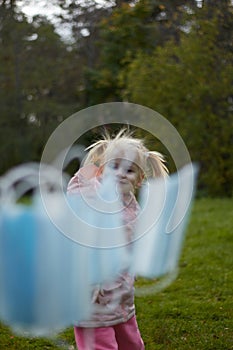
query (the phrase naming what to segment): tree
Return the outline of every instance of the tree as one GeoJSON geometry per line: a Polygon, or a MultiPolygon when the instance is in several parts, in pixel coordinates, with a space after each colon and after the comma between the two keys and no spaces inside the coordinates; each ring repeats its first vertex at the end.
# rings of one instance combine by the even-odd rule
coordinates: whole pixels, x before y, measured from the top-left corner
{"type": "Polygon", "coordinates": [[[87,77],[86,72],[95,68],[99,59],[100,54],[98,45],[96,44],[99,40],[100,29],[99,24],[104,18],[109,16],[112,6],[115,6],[115,2],[107,1],[101,7],[95,0],[78,0],[70,2],[59,1],[59,4],[66,14],[61,16],[62,23],[66,23],[68,22],[72,29],[72,39],[73,43],[72,46],[75,53],[79,59],[79,66],[81,66],[82,74],[82,90],[85,106],[90,105],[90,97],[89,93],[90,89],[90,81],[87,77]]]}
{"type": "Polygon", "coordinates": [[[24,60],[25,44],[24,38],[28,35],[31,35],[31,28],[26,21],[24,16],[19,16],[16,20],[15,2],[11,1],[12,2],[3,1],[0,6],[0,79],[1,86],[0,93],[1,114],[0,119],[1,126],[0,130],[1,136],[1,166],[4,170],[9,163],[9,157],[15,162],[19,153],[22,153],[22,143],[24,132],[25,134],[26,121],[22,119],[23,104],[22,89],[22,76],[21,65],[24,60]]]}
{"type": "Polygon", "coordinates": [[[80,71],[77,67],[74,54],[61,39],[55,31],[54,26],[45,18],[38,16],[34,18],[32,23],[28,22],[23,13],[18,10],[15,2],[5,2],[0,3],[0,98],[1,112],[0,116],[1,156],[1,172],[18,163],[40,159],[41,152],[46,141],[56,126],[66,117],[80,108],[82,103],[77,86],[80,82],[80,71]]]}
{"type": "Polygon", "coordinates": [[[201,9],[200,17],[194,22],[189,32],[184,33],[178,46],[172,41],[163,47],[157,48],[151,57],[142,52],[131,64],[127,74],[127,87],[126,96],[133,102],[142,104],[151,107],[170,119],[180,132],[190,151],[192,158],[200,163],[201,167],[199,189],[206,193],[214,195],[232,195],[233,191],[232,150],[233,135],[231,126],[233,121],[232,114],[232,78],[233,74],[232,63],[233,58],[229,43],[232,36],[232,29],[230,19],[232,14],[230,5],[225,18],[216,8],[215,16],[211,18],[203,16],[205,9],[201,9]]]}
{"type": "Polygon", "coordinates": [[[136,2],[122,1],[111,11],[110,15],[103,19],[99,25],[100,31],[98,45],[100,54],[97,63],[93,69],[89,69],[88,72],[90,103],[93,104],[105,101],[122,100],[122,90],[124,90],[124,81],[121,74],[122,69],[127,69],[127,66],[139,51],[150,53],[158,46],[163,46],[166,42],[172,38],[178,42],[188,11],[196,7],[195,1],[164,1],[163,4],[150,0],[141,0],[136,2]]]}

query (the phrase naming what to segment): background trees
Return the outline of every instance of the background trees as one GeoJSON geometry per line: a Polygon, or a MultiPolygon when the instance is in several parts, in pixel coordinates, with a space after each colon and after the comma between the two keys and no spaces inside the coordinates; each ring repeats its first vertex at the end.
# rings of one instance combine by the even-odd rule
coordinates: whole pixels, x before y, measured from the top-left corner
{"type": "Polygon", "coordinates": [[[61,121],[72,113],[91,105],[111,101],[129,101],[153,108],[173,123],[182,136],[190,151],[192,158],[201,164],[199,187],[200,192],[209,195],[233,195],[232,146],[233,105],[232,76],[232,1],[224,0],[220,2],[211,1],[154,0],[122,1],[106,0],[103,4],[93,0],[60,1],[54,0],[50,2],[61,9],[59,17],[51,21],[39,14],[32,19],[27,18],[22,11],[22,4],[31,0],[0,1],[0,132],[1,142],[0,151],[1,159],[0,172],[2,173],[15,164],[26,161],[39,160],[43,147],[52,131],[61,121]],[[70,38],[58,36],[58,27],[65,24],[70,28],[70,38]]]}
{"type": "Polygon", "coordinates": [[[80,81],[79,74],[74,63],[77,58],[69,49],[56,32],[54,26],[44,17],[36,16],[31,24],[23,13],[18,11],[17,2],[11,2],[3,1],[0,6],[0,101],[1,111],[0,115],[1,159],[1,173],[13,165],[23,161],[38,160],[45,141],[57,125],[67,116],[82,106],[77,96],[77,81],[80,81]]]}
{"type": "Polygon", "coordinates": [[[223,36],[223,27],[229,28],[222,12],[217,11],[211,19],[207,19],[200,16],[190,28],[188,33],[184,32],[181,36],[179,45],[175,45],[173,41],[155,49],[151,56],[141,52],[136,59],[132,61],[127,71],[127,87],[126,96],[132,101],[149,106],[164,115],[168,115],[170,120],[178,129],[186,143],[193,159],[201,163],[201,186],[203,190],[214,194],[231,193],[233,176],[231,164],[233,164],[232,147],[233,134],[232,129],[232,78],[233,74],[232,65],[232,54],[228,49],[226,41],[218,39],[223,36]]]}

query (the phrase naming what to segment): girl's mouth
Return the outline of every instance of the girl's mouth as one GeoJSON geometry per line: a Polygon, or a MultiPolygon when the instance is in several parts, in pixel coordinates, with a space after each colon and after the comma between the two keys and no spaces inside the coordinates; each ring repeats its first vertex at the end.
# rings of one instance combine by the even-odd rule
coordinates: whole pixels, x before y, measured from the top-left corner
{"type": "Polygon", "coordinates": [[[126,180],[120,180],[119,183],[122,184],[127,184],[129,182],[126,180]]]}

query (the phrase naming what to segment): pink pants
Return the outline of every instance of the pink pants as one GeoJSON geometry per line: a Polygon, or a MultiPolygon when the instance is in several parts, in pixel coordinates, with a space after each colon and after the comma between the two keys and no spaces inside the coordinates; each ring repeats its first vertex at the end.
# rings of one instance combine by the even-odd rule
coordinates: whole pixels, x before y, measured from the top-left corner
{"type": "Polygon", "coordinates": [[[78,350],[144,350],[144,346],[137,324],[135,316],[126,322],[111,326],[107,327],[89,328],[75,327],[74,330],[75,338],[78,350]]]}

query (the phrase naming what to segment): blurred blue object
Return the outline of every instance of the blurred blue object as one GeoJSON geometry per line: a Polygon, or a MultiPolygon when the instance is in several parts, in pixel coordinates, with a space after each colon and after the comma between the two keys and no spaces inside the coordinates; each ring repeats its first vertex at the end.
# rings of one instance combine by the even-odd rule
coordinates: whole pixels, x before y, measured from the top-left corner
{"type": "Polygon", "coordinates": [[[14,323],[16,318],[18,323],[29,325],[33,323],[35,319],[35,312],[34,307],[36,287],[35,282],[36,253],[37,245],[36,238],[34,233],[36,228],[36,221],[32,211],[29,209],[18,208],[14,210],[2,213],[1,218],[0,249],[0,313],[2,319],[7,321],[9,324],[14,323]]]}
{"type": "Polygon", "coordinates": [[[148,182],[147,186],[142,189],[141,196],[142,213],[138,220],[136,236],[134,244],[132,270],[134,274],[149,278],[157,278],[176,271],[184,237],[184,235],[188,220],[192,201],[194,197],[198,168],[195,164],[188,164],[176,173],[165,179],[151,180],[148,182]]]}
{"type": "Polygon", "coordinates": [[[34,207],[18,206],[1,212],[0,249],[0,314],[1,320],[12,327],[14,331],[24,334],[45,335],[57,332],[88,316],[90,312],[90,297],[89,282],[84,270],[85,256],[83,248],[60,233],[49,219],[42,206],[38,207],[38,202],[34,207]]]}
{"type": "Polygon", "coordinates": [[[107,177],[102,181],[99,191],[93,194],[90,198],[84,194],[67,196],[69,207],[73,210],[74,216],[69,213],[66,214],[72,224],[63,229],[64,234],[85,248],[85,253],[88,257],[86,265],[86,270],[90,284],[98,284],[114,280],[118,273],[129,269],[130,259],[130,253],[127,245],[128,243],[122,220],[122,213],[123,207],[118,197],[114,195],[115,179],[107,177]]]}
{"type": "MultiPolygon", "coordinates": [[[[91,313],[91,293],[93,285],[111,281],[120,273],[127,270],[145,277],[158,277],[174,271],[177,267],[190,208],[194,192],[197,173],[197,167],[191,164],[164,180],[150,180],[141,191],[140,202],[143,209],[137,220],[135,238],[129,247],[122,222],[122,205],[114,193],[115,179],[105,177],[98,192],[90,198],[80,195],[66,196],[63,191],[52,192],[44,185],[35,194],[31,205],[27,206],[6,200],[7,190],[0,203],[0,319],[16,332],[25,335],[48,336],[89,317],[91,313]]],[[[17,175],[11,178],[18,180],[17,175]]]]}
{"type": "Polygon", "coordinates": [[[113,183],[106,179],[101,186],[100,193],[94,197],[91,203],[81,196],[68,196],[58,191],[50,192],[47,187],[43,187],[40,193],[36,192],[31,205],[27,206],[9,201],[1,201],[0,214],[0,318],[16,332],[25,335],[46,336],[59,331],[89,317],[91,312],[91,293],[93,285],[113,280],[123,269],[130,268],[125,265],[129,262],[125,236],[117,203],[115,212],[109,212],[109,201],[106,206],[105,199],[112,200],[107,194],[113,183]],[[112,230],[111,235],[108,230],[112,230]]]}

